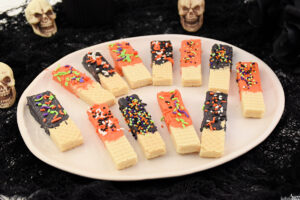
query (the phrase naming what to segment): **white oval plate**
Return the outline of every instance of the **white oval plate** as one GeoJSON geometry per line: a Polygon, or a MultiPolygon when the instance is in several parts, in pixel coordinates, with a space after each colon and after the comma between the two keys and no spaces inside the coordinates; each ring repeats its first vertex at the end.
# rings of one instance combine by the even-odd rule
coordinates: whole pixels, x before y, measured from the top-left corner
{"type": "Polygon", "coordinates": [[[151,59],[150,50],[150,40],[171,40],[174,50],[174,86],[149,86],[131,90],[129,94],[137,93],[143,101],[148,104],[147,109],[152,116],[166,144],[167,154],[161,157],[150,160],[145,159],[140,147],[128,131],[128,128],[123,119],[117,105],[111,107],[113,114],[119,119],[121,126],[125,128],[125,134],[139,156],[137,165],[121,171],[116,170],[112,161],[88,119],[86,112],[88,105],[64,89],[58,84],[52,80],[51,71],[60,65],[70,64],[90,76],[81,64],[83,56],[89,51],[100,51],[112,65],[113,61],[109,55],[108,44],[116,41],[107,42],[86,48],[67,55],[56,62],[40,73],[27,88],[22,95],[18,104],[17,117],[18,126],[26,145],[34,155],[43,161],[53,166],[66,171],[83,176],[97,179],[114,180],[137,180],[163,178],[184,175],[208,169],[225,163],[247,152],[267,138],[279,121],[284,109],[284,94],[282,86],[274,73],[263,61],[251,54],[233,45],[233,64],[239,61],[254,61],[258,63],[260,70],[263,92],[266,108],[264,119],[245,119],[242,115],[237,85],[235,81],[236,73],[234,65],[231,75],[230,89],[228,101],[228,118],[226,136],[225,153],[223,157],[215,159],[203,159],[197,153],[188,155],[180,155],[176,153],[166,126],[162,128],[161,113],[156,98],[157,92],[173,90],[177,88],[181,91],[184,103],[189,111],[198,134],[200,135],[200,126],[203,116],[202,108],[205,98],[205,93],[207,89],[209,73],[208,61],[211,48],[214,43],[227,43],[206,38],[184,35],[153,35],[122,39],[117,41],[127,40],[137,50],[147,68],[151,71],[150,64],[151,59]],[[59,152],[50,138],[31,115],[26,104],[26,97],[47,90],[52,91],[81,130],[84,138],[84,145],[63,153],[59,152]],[[194,88],[180,86],[180,82],[179,51],[181,40],[198,37],[202,42],[202,66],[203,86],[194,88]]]}

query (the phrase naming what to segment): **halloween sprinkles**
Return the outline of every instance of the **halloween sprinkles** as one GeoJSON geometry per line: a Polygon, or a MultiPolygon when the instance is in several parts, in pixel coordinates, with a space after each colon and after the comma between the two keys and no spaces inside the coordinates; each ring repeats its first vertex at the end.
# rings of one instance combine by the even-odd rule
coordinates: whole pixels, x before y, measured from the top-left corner
{"type": "Polygon", "coordinates": [[[163,118],[169,127],[170,126],[184,128],[192,124],[192,121],[188,112],[185,107],[181,98],[181,96],[178,90],[172,90],[174,91],[166,92],[161,92],[157,94],[159,104],[163,113],[163,118]]]}
{"type": "Polygon", "coordinates": [[[129,96],[119,99],[118,104],[119,102],[119,108],[126,122],[129,127],[131,132],[135,139],[137,139],[137,134],[139,134],[154,133],[157,131],[157,127],[155,126],[154,122],[151,118],[151,115],[146,111],[145,106],[148,104],[143,103],[136,94],[132,94],[134,95],[129,96]]]}
{"type": "Polygon", "coordinates": [[[142,63],[142,61],[138,54],[138,52],[134,49],[132,47],[129,42],[117,42],[109,45],[109,49],[112,57],[113,58],[115,63],[115,67],[117,71],[120,75],[123,75],[122,68],[122,67],[126,66],[130,66],[138,63],[142,63]]]}
{"type": "Polygon", "coordinates": [[[60,84],[71,92],[74,93],[70,88],[72,86],[83,88],[86,88],[88,84],[92,84],[92,80],[84,74],[80,72],[71,66],[69,65],[64,65],[66,66],[58,67],[52,72],[53,78],[55,80],[60,83],[60,84]]]}
{"type": "Polygon", "coordinates": [[[181,67],[185,67],[192,66],[196,67],[201,64],[201,43],[200,39],[196,39],[194,40],[186,40],[182,41],[180,52],[181,52],[181,57],[180,64],[181,62],[181,67]]]}
{"type": "Polygon", "coordinates": [[[95,104],[88,109],[87,113],[89,117],[89,118],[96,130],[99,136],[102,140],[107,141],[105,140],[111,141],[115,140],[124,135],[123,132],[123,128],[120,127],[118,119],[114,117],[109,108],[106,104],[101,104],[99,105],[95,104]]]}
{"type": "Polygon", "coordinates": [[[204,111],[204,115],[202,123],[200,130],[203,131],[204,127],[205,128],[212,130],[219,130],[223,129],[226,130],[226,126],[225,123],[227,119],[226,115],[227,107],[227,99],[228,95],[224,93],[217,92],[207,91],[206,96],[206,98],[203,109],[204,111]]]}
{"type": "Polygon", "coordinates": [[[210,68],[212,69],[216,69],[223,68],[227,66],[229,66],[231,70],[232,64],[232,56],[233,54],[232,47],[231,47],[227,45],[218,44],[214,44],[212,48],[209,61],[210,61],[210,68]]]}
{"type": "Polygon", "coordinates": [[[264,115],[266,109],[264,101],[263,93],[261,85],[260,74],[258,66],[258,64],[254,62],[237,62],[236,67],[237,73],[236,80],[238,84],[241,103],[242,105],[242,113],[244,117],[255,118],[262,118],[264,115]]]}
{"type": "Polygon", "coordinates": [[[240,87],[241,90],[254,91],[254,92],[261,91],[259,74],[258,69],[257,63],[245,62],[241,62],[237,63],[237,77],[236,81],[239,83],[240,87]]]}
{"type": "Polygon", "coordinates": [[[170,41],[151,41],[151,48],[152,62],[156,64],[156,65],[160,65],[169,61],[170,62],[171,62],[173,66],[174,62],[173,57],[173,49],[172,45],[170,41]]]}
{"type": "Polygon", "coordinates": [[[56,98],[54,94],[49,91],[47,91],[42,93],[35,95],[27,97],[29,107],[30,111],[35,118],[41,125],[46,131],[49,135],[49,131],[48,128],[53,128],[59,126],[59,124],[69,118],[69,116],[56,98]]]}
{"type": "Polygon", "coordinates": [[[100,82],[98,74],[101,73],[103,76],[108,77],[112,76],[115,74],[115,70],[108,62],[103,56],[100,52],[89,52],[83,57],[83,61],[82,63],[86,69],[90,72],[97,81],[100,82]]]}

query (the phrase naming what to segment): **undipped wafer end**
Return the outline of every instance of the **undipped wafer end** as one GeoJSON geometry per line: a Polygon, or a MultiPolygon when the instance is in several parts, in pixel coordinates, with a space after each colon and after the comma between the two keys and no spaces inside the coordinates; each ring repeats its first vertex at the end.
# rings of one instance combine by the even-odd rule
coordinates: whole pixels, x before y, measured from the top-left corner
{"type": "Polygon", "coordinates": [[[265,110],[265,106],[262,92],[252,92],[242,91],[241,94],[241,98],[243,115],[244,117],[255,118],[261,118],[264,116],[265,110]]]}
{"type": "Polygon", "coordinates": [[[173,67],[171,62],[165,62],[165,63],[158,65],[153,63],[152,67],[152,71],[153,85],[157,86],[172,85],[173,81],[173,67]]]}
{"type": "Polygon", "coordinates": [[[59,150],[63,152],[78,146],[82,144],[83,142],[83,138],[80,131],[73,121],[69,118],[67,120],[63,122],[57,127],[53,128],[49,128],[50,137],[59,149],[59,150]]]}
{"type": "Polygon", "coordinates": [[[152,78],[150,73],[144,65],[143,63],[138,63],[131,66],[128,66],[122,67],[122,71],[126,80],[131,88],[134,89],[152,84],[152,78]]]}
{"type": "Polygon", "coordinates": [[[136,164],[137,162],[137,155],[130,144],[126,137],[124,135],[122,136],[116,140],[112,141],[104,141],[106,148],[110,154],[112,159],[115,164],[116,168],[119,170],[127,168],[136,164]]]}
{"type": "Polygon", "coordinates": [[[208,86],[208,90],[211,91],[218,92],[222,92],[228,94],[229,90],[230,78],[230,67],[223,67],[225,68],[214,69],[210,69],[209,81],[208,86]]]}
{"type": "Polygon", "coordinates": [[[199,152],[200,148],[200,142],[197,134],[193,126],[194,125],[191,125],[184,128],[177,128],[170,126],[170,130],[172,139],[176,149],[177,153],[184,154],[196,152],[199,152]]]}
{"type": "Polygon", "coordinates": [[[220,130],[212,130],[205,128],[204,128],[202,132],[201,138],[201,142],[200,157],[214,158],[221,157],[224,153],[225,133],[224,129],[220,130]]]}
{"type": "Polygon", "coordinates": [[[199,65],[197,66],[182,67],[181,70],[181,80],[182,86],[187,87],[194,87],[201,86],[202,84],[201,66],[202,65],[199,65]]]}
{"type": "Polygon", "coordinates": [[[142,148],[146,158],[149,159],[164,155],[166,152],[166,147],[164,142],[159,133],[159,132],[156,131],[155,133],[147,133],[143,135],[142,134],[138,134],[137,136],[138,141],[142,148]]]}

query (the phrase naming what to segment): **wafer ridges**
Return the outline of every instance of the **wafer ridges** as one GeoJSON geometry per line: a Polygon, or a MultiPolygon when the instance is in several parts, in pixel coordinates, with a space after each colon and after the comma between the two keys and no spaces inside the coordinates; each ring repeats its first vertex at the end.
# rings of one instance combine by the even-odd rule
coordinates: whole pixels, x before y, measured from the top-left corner
{"type": "Polygon", "coordinates": [[[227,108],[227,99],[228,95],[224,93],[209,91],[206,94],[206,99],[203,107],[204,115],[200,131],[202,132],[201,138],[201,142],[200,157],[218,157],[223,156],[224,150],[226,123],[227,118],[226,114],[227,108]]]}
{"type": "Polygon", "coordinates": [[[259,71],[258,66],[258,64],[254,62],[240,62],[236,64],[237,74],[237,82],[239,87],[240,99],[241,99],[243,115],[244,117],[261,118],[263,117],[265,111],[265,107],[264,102],[262,91],[259,71]]]}
{"type": "Polygon", "coordinates": [[[134,94],[134,95],[129,96],[119,99],[119,108],[126,122],[129,127],[131,132],[135,139],[137,139],[147,159],[155,158],[162,155],[166,153],[166,149],[165,144],[162,139],[155,125],[153,120],[151,119],[151,115],[147,112],[145,108],[146,104],[141,101],[138,96],[134,94]]]}
{"type": "Polygon", "coordinates": [[[174,62],[173,57],[173,49],[172,45],[170,41],[151,41],[151,45],[152,65],[152,69],[153,85],[172,85],[173,81],[173,66],[174,62]]]}
{"type": "Polygon", "coordinates": [[[163,115],[163,118],[167,125],[177,152],[182,154],[187,153],[198,152],[200,148],[200,142],[191,120],[190,116],[188,112],[183,103],[180,92],[177,90],[167,92],[159,92],[157,95],[157,99],[163,115]]]}
{"type": "Polygon", "coordinates": [[[201,67],[201,40],[199,39],[192,39],[190,40],[184,40],[181,42],[181,46],[180,50],[181,54],[180,64],[181,68],[181,82],[183,86],[201,86],[202,82],[201,67]]]}
{"type": "Polygon", "coordinates": [[[94,81],[83,73],[77,70],[73,67],[69,65],[64,65],[66,66],[59,67],[55,69],[52,73],[53,77],[53,79],[70,92],[72,93],[87,103],[87,104],[92,105],[101,103],[105,103],[109,105],[113,105],[115,102],[115,98],[112,93],[102,88],[99,83],[98,83],[94,81]]]}
{"type": "Polygon", "coordinates": [[[87,113],[90,120],[96,130],[98,135],[105,145],[116,166],[117,169],[123,169],[131,166],[137,164],[137,156],[127,139],[124,135],[123,130],[120,126],[118,119],[113,116],[109,108],[106,104],[102,104],[98,105],[94,105],[88,109],[87,113]]]}
{"type": "Polygon", "coordinates": [[[30,112],[35,119],[41,126],[41,127],[45,129],[46,133],[49,134],[54,143],[56,144],[60,151],[65,151],[75,147],[83,143],[83,139],[80,131],[75,124],[69,117],[69,116],[65,110],[61,105],[52,92],[47,91],[42,93],[35,95],[27,97],[28,104],[30,112]]]}
{"type": "Polygon", "coordinates": [[[112,93],[116,96],[120,96],[128,93],[129,88],[126,82],[121,78],[119,74],[115,72],[115,70],[108,62],[100,52],[89,52],[83,57],[83,61],[82,63],[84,67],[88,70],[99,83],[101,83],[102,87],[106,89],[112,93]]]}
{"type": "Polygon", "coordinates": [[[110,53],[115,63],[115,67],[117,71],[120,75],[124,76],[130,87],[133,89],[145,86],[152,84],[152,79],[151,75],[147,69],[144,65],[136,50],[134,50],[128,42],[119,42],[111,44],[109,46],[110,53]]]}
{"type": "Polygon", "coordinates": [[[230,73],[232,65],[232,54],[233,56],[232,47],[231,46],[219,44],[215,44],[212,48],[210,58],[210,72],[208,88],[209,91],[222,92],[228,94],[230,81],[230,73]]]}

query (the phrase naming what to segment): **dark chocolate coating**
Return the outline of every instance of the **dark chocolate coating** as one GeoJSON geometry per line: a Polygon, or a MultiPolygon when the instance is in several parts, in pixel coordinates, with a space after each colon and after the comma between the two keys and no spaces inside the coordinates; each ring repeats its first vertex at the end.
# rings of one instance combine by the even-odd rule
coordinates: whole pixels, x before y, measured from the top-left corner
{"type": "Polygon", "coordinates": [[[67,113],[66,113],[62,115],[59,111],[64,111],[64,109],[58,101],[53,93],[49,91],[44,92],[36,95],[30,96],[27,97],[27,104],[29,107],[30,112],[36,121],[40,124],[42,128],[44,128],[47,134],[50,134],[48,129],[57,127],[61,124],[60,123],[68,119],[69,117],[67,113]],[[54,108],[46,108],[44,109],[48,110],[43,112],[39,110],[44,106],[42,105],[37,105],[40,103],[46,105],[45,102],[49,101],[49,99],[43,99],[39,101],[34,101],[40,98],[37,97],[46,95],[50,96],[52,94],[54,98],[52,100],[51,105],[57,106],[54,108]],[[58,113],[57,117],[61,117],[61,119],[60,120],[53,123],[51,122],[56,113],[51,113],[49,112],[54,112],[56,111],[58,113]],[[43,114],[46,114],[47,112],[47,116],[43,116],[43,114]],[[46,122],[42,121],[46,118],[46,122]],[[60,104],[61,108],[59,108],[58,104],[59,106],[60,104]]]}
{"type": "Polygon", "coordinates": [[[226,121],[225,122],[224,130],[226,130],[226,124],[227,118],[226,114],[227,108],[227,101],[228,95],[224,93],[217,92],[213,92],[213,94],[210,93],[212,93],[211,91],[207,91],[206,95],[206,99],[204,103],[204,115],[200,130],[202,133],[203,128],[209,128],[211,127],[207,125],[208,122],[213,121],[213,118],[215,118],[215,122],[211,124],[213,129],[215,128],[215,130],[220,130],[224,128],[221,125],[222,121],[226,121]],[[223,107],[223,111],[219,109],[221,108],[219,107],[223,107]],[[212,99],[216,97],[217,101],[214,99],[212,99]],[[218,107],[216,111],[215,108],[218,107]]]}
{"type": "Polygon", "coordinates": [[[162,64],[169,61],[169,60],[165,58],[169,58],[168,57],[173,59],[173,48],[171,43],[168,39],[168,41],[152,41],[151,43],[151,48],[152,62],[158,65],[162,64]],[[164,55],[166,56],[164,57],[159,58],[161,59],[156,59],[157,55],[161,52],[161,49],[165,49],[166,50],[161,53],[164,55]],[[156,50],[154,49],[155,45],[152,44],[154,42],[160,42],[160,46],[159,44],[160,50],[156,50]],[[168,47],[166,47],[166,44],[168,44],[168,47]]]}
{"type": "Polygon", "coordinates": [[[82,63],[85,68],[89,71],[98,82],[100,82],[100,80],[98,75],[100,72],[103,76],[107,77],[112,76],[116,73],[113,71],[114,72],[109,72],[109,70],[114,70],[114,69],[103,56],[100,52],[95,52],[95,56],[97,57],[101,57],[102,62],[108,65],[108,68],[103,68],[104,64],[102,64],[98,65],[97,62],[86,62],[91,59],[87,58],[93,54],[89,52],[83,58],[83,59],[82,63]]]}
{"type": "Polygon", "coordinates": [[[140,124],[140,126],[135,126],[137,122],[139,119],[138,115],[133,115],[133,117],[128,117],[126,114],[125,108],[129,108],[134,109],[135,107],[130,106],[131,103],[133,99],[135,99],[139,102],[138,109],[139,107],[139,111],[136,112],[143,113],[147,113],[147,117],[148,115],[150,120],[151,120],[151,118],[150,114],[146,111],[145,106],[148,104],[142,103],[142,102],[140,98],[135,94],[132,94],[134,95],[124,97],[119,99],[118,102],[120,111],[121,111],[123,116],[125,119],[125,121],[130,120],[127,118],[131,118],[132,122],[132,124],[129,124],[127,123],[129,127],[134,138],[137,139],[137,134],[138,134],[142,131],[148,130],[145,132],[151,132],[153,133],[157,131],[157,127],[155,126],[153,122],[150,122],[148,121],[150,125],[154,126],[148,129],[147,130],[147,125],[143,124],[145,123],[140,124]],[[137,129],[140,127],[142,127],[142,129],[137,129]]]}
{"type": "Polygon", "coordinates": [[[230,68],[231,70],[232,66],[232,60],[233,52],[232,47],[231,47],[227,45],[218,44],[214,44],[211,51],[210,60],[210,68],[212,69],[216,69],[223,68],[227,66],[231,67],[230,68]],[[218,52],[221,50],[225,50],[225,53],[223,58],[217,58],[218,52]]]}

